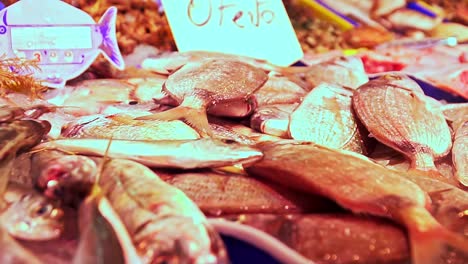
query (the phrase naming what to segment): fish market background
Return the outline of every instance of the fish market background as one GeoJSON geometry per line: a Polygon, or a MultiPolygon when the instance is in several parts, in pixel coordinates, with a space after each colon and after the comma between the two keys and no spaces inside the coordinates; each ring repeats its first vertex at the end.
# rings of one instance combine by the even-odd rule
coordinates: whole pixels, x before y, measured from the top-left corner
{"type": "MultiPolygon", "coordinates": [[[[102,56],[85,72],[61,89],[49,89],[29,76],[20,75],[10,69],[38,66],[32,61],[0,59],[0,193],[4,196],[0,205],[0,263],[252,263],[402,263],[429,264],[468,263],[468,86],[467,1],[283,1],[305,54],[301,61],[289,67],[281,67],[252,58],[206,51],[178,53],[163,9],[158,1],[104,1],[64,1],[88,12],[96,22],[111,5],[119,9],[116,24],[117,40],[127,67],[121,71],[113,68],[102,56]],[[340,15],[361,25],[356,27],[337,20],[340,15]],[[321,16],[317,4],[328,7],[329,17],[321,16]]],[[[16,1],[2,1],[7,7],[16,1]]]]}

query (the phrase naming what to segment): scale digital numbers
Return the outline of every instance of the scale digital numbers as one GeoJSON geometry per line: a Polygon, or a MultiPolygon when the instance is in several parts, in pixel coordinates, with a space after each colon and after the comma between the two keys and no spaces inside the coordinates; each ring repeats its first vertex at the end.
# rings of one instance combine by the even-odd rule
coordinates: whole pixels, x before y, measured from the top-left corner
{"type": "Polygon", "coordinates": [[[30,26],[26,27],[20,26],[11,26],[11,36],[12,48],[15,50],[38,50],[59,49],[57,50],[66,49],[88,49],[92,48],[92,35],[91,28],[88,26],[65,27],[55,26],[46,27],[36,26],[30,26]]]}

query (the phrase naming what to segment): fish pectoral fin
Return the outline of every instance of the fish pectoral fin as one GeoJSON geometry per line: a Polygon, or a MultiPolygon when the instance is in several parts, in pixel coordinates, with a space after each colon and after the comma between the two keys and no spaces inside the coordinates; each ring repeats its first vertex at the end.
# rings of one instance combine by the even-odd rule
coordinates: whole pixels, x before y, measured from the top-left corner
{"type": "Polygon", "coordinates": [[[212,137],[214,136],[211,128],[208,121],[207,115],[205,110],[201,110],[190,108],[188,108],[189,110],[186,114],[184,118],[185,122],[189,125],[199,133],[201,137],[212,137]]]}
{"type": "Polygon", "coordinates": [[[167,121],[178,120],[182,119],[190,126],[199,133],[201,137],[212,137],[213,135],[210,125],[209,126],[207,115],[205,109],[198,109],[181,106],[176,107],[166,111],[145,116],[134,118],[137,120],[163,120],[167,121]]]}
{"type": "Polygon", "coordinates": [[[142,116],[133,119],[136,120],[157,120],[168,121],[177,120],[185,118],[186,115],[189,108],[179,106],[165,111],[153,114],[142,116]]]}

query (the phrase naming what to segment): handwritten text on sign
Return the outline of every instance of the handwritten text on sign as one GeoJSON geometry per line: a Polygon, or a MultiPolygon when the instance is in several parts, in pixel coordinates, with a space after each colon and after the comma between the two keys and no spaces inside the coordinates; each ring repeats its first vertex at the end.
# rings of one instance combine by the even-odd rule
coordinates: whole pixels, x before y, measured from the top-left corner
{"type": "Polygon", "coordinates": [[[180,0],[176,1],[170,0],[162,0],[163,5],[173,33],[179,51],[185,51],[202,50],[229,53],[253,57],[267,60],[275,64],[285,66],[295,62],[301,58],[303,54],[296,36],[281,0],[180,0]]]}
{"type": "Polygon", "coordinates": [[[270,24],[274,21],[275,11],[268,8],[269,1],[255,1],[255,10],[242,10],[242,6],[235,3],[224,3],[221,0],[219,6],[213,6],[212,1],[208,0],[208,4],[205,10],[197,14],[197,3],[201,0],[191,0],[187,8],[187,14],[190,20],[194,25],[203,26],[210,22],[214,12],[218,12],[219,18],[219,26],[222,26],[225,21],[230,22],[241,28],[243,28],[248,25],[259,27],[263,23],[270,24]],[[197,16],[200,16],[201,20],[197,21],[197,16]]]}

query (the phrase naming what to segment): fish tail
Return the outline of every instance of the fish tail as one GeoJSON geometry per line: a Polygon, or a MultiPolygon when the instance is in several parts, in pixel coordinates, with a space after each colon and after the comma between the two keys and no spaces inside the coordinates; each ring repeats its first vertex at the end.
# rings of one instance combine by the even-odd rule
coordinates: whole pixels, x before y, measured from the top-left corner
{"type": "Polygon", "coordinates": [[[423,171],[436,170],[438,170],[437,169],[434,162],[434,157],[431,150],[426,146],[416,146],[416,147],[413,154],[410,158],[411,162],[411,168],[423,171]]]}
{"type": "Polygon", "coordinates": [[[468,256],[468,239],[461,235],[453,232],[441,226],[440,228],[441,228],[440,232],[441,232],[444,239],[448,245],[458,250],[464,254],[466,256],[468,256]]]}
{"type": "Polygon", "coordinates": [[[405,211],[402,215],[404,219],[406,218],[407,227],[409,232],[409,236],[412,259],[414,264],[434,264],[445,263],[442,258],[447,249],[447,246],[450,246],[465,254],[468,254],[468,240],[461,235],[455,233],[447,229],[438,223],[426,209],[422,208],[409,208],[409,210],[403,210],[405,211]]]}
{"type": "Polygon", "coordinates": [[[409,237],[412,259],[412,264],[434,264],[443,263],[441,258],[443,251],[443,243],[439,240],[434,238],[427,233],[421,233],[413,232],[415,233],[410,232],[409,237]]]}
{"type": "Polygon", "coordinates": [[[122,70],[126,67],[118,45],[116,35],[116,29],[117,7],[109,7],[99,21],[98,26],[103,39],[101,46],[99,48],[106,59],[111,62],[111,64],[120,70],[122,70]]]}
{"type": "Polygon", "coordinates": [[[167,120],[165,121],[184,119],[187,124],[189,125],[199,133],[201,137],[212,137],[213,133],[211,128],[208,122],[208,119],[205,110],[197,109],[183,106],[180,106],[161,112],[150,115],[139,117],[135,120],[167,120]]]}
{"type": "Polygon", "coordinates": [[[462,253],[460,256],[468,256],[468,240],[461,235],[455,233],[439,225],[438,227],[429,231],[419,232],[410,232],[410,239],[413,263],[416,264],[434,264],[445,263],[443,257],[446,253],[448,249],[447,246],[451,247],[462,253]]]}

